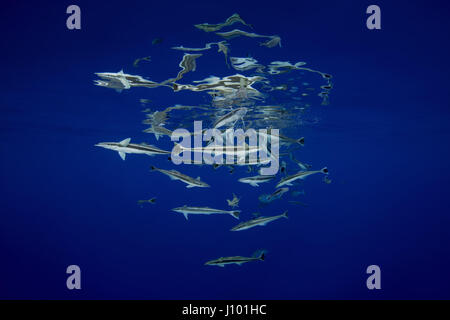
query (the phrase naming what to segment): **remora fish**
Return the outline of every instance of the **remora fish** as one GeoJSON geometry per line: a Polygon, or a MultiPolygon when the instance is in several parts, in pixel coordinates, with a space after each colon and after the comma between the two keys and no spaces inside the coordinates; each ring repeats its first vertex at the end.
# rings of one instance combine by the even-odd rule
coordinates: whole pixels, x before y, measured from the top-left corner
{"type": "Polygon", "coordinates": [[[104,142],[96,144],[95,146],[101,147],[115,151],[117,151],[122,159],[125,160],[127,152],[128,153],[141,154],[145,154],[151,156],[157,154],[169,154],[172,152],[168,151],[162,150],[154,146],[149,145],[145,144],[134,144],[130,143],[131,138],[127,138],[119,142],[104,142]]]}
{"type": "Polygon", "coordinates": [[[134,67],[138,67],[139,62],[142,61],[149,61],[149,62],[151,61],[151,57],[150,56],[146,56],[148,57],[138,58],[136,59],[133,64],[134,67]]]}
{"type": "Polygon", "coordinates": [[[313,174],[319,173],[328,174],[328,170],[326,166],[320,170],[312,171],[300,171],[297,173],[293,175],[284,178],[280,180],[280,181],[276,186],[276,188],[280,187],[285,185],[292,186],[292,182],[293,182],[299,179],[304,179],[309,176],[313,174]]]}
{"type": "Polygon", "coordinates": [[[183,182],[187,184],[186,188],[201,187],[210,187],[208,184],[200,180],[200,176],[195,179],[191,177],[181,173],[175,170],[166,170],[157,168],[153,166],[151,166],[151,170],[154,171],[158,171],[168,176],[169,176],[170,179],[174,180],[178,180],[183,182]]]}
{"type": "Polygon", "coordinates": [[[333,180],[329,179],[326,175],[323,179],[323,180],[326,184],[330,184],[332,181],[333,180]]]}
{"type": "Polygon", "coordinates": [[[280,144],[284,145],[295,144],[299,144],[300,146],[304,146],[305,140],[304,136],[298,139],[295,139],[285,136],[281,134],[276,135],[271,133],[258,132],[258,136],[259,135],[267,139],[273,140],[274,137],[277,137],[280,144]]]}
{"type": "Polygon", "coordinates": [[[201,214],[205,215],[216,214],[229,214],[233,216],[234,218],[239,219],[240,210],[231,211],[216,209],[211,208],[207,207],[192,207],[184,205],[183,207],[178,207],[171,210],[177,212],[182,213],[185,217],[187,221],[188,219],[188,215],[191,214],[201,214]]]}
{"type": "Polygon", "coordinates": [[[124,89],[130,89],[131,87],[130,82],[127,78],[127,76],[131,76],[132,75],[125,74],[122,69],[119,72],[115,73],[111,72],[107,72],[95,73],[95,74],[104,79],[115,79],[119,81],[123,86],[124,89]]]}
{"type": "Polygon", "coordinates": [[[191,48],[185,47],[181,45],[181,46],[172,47],[171,49],[185,51],[202,51],[211,49],[212,45],[214,44],[219,45],[219,43],[217,42],[213,42],[209,43],[206,43],[205,47],[201,48],[191,48]]]}
{"type": "Polygon", "coordinates": [[[274,175],[259,175],[257,176],[256,176],[241,178],[238,180],[239,182],[246,183],[250,184],[251,186],[258,187],[260,182],[261,183],[267,182],[271,180],[276,176],[274,175]]]}
{"type": "Polygon", "coordinates": [[[239,256],[227,257],[223,257],[213,260],[211,260],[205,263],[205,265],[213,265],[223,267],[227,264],[236,264],[240,266],[242,264],[247,262],[256,261],[264,261],[265,257],[265,253],[263,251],[259,256],[255,257],[245,257],[239,256]]]}
{"type": "Polygon", "coordinates": [[[196,71],[196,59],[202,56],[202,54],[191,54],[185,53],[187,54],[184,54],[183,58],[179,65],[182,69],[178,74],[176,78],[172,81],[169,82],[172,82],[177,81],[181,79],[187,73],[191,71],[196,71]]]}
{"type": "Polygon", "coordinates": [[[305,194],[304,190],[300,191],[296,190],[298,191],[292,191],[291,195],[295,197],[299,196],[300,195],[305,195],[305,194]]]}
{"type": "Polygon", "coordinates": [[[226,41],[222,41],[217,43],[218,47],[218,52],[223,52],[227,66],[229,67],[228,60],[228,50],[229,50],[226,44],[226,41]]]}
{"type": "Polygon", "coordinates": [[[264,226],[268,223],[277,220],[281,218],[288,218],[287,211],[283,212],[285,213],[279,215],[268,217],[263,217],[263,216],[247,221],[241,223],[232,228],[231,231],[238,231],[245,230],[258,226],[264,226]]]}
{"type": "Polygon", "coordinates": [[[280,141],[284,142],[285,143],[296,143],[302,146],[304,146],[305,139],[303,138],[305,137],[298,138],[300,139],[295,139],[279,134],[278,136],[280,141]]]}
{"type": "Polygon", "coordinates": [[[125,74],[122,70],[116,73],[109,72],[94,73],[98,76],[103,80],[94,80],[95,85],[112,88],[120,92],[124,89],[129,89],[132,87],[145,87],[152,88],[162,86],[170,86],[164,83],[158,83],[145,79],[138,75],[125,74]]]}
{"type": "Polygon", "coordinates": [[[263,43],[260,43],[261,46],[265,46],[269,48],[272,48],[278,45],[281,47],[281,39],[280,37],[275,35],[276,36],[272,36],[271,39],[263,43]]]}
{"type": "Polygon", "coordinates": [[[244,162],[238,162],[233,165],[243,166],[245,165],[247,166],[251,166],[255,165],[258,166],[266,164],[268,164],[273,161],[276,162],[278,161],[274,156],[270,154],[269,157],[266,157],[262,159],[261,156],[257,159],[249,159],[244,162]]]}
{"type": "Polygon", "coordinates": [[[240,119],[242,119],[245,115],[247,113],[248,109],[244,107],[239,108],[235,109],[234,110],[221,117],[217,120],[213,126],[216,129],[230,123],[234,123],[240,119]]]}
{"type": "Polygon", "coordinates": [[[260,35],[255,33],[251,33],[237,29],[232,30],[227,32],[216,32],[216,34],[228,40],[236,37],[243,36],[254,38],[268,38],[272,39],[274,37],[272,36],[260,35]]]}
{"type": "Polygon", "coordinates": [[[312,167],[310,166],[312,165],[306,164],[305,164],[294,158],[293,154],[291,153],[293,152],[289,153],[289,156],[292,161],[297,163],[302,170],[307,170],[312,167]]]}

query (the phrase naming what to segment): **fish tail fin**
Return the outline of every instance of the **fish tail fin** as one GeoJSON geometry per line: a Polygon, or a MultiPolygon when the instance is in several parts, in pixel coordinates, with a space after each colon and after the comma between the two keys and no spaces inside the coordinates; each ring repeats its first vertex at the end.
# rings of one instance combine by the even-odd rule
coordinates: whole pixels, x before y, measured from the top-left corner
{"type": "Polygon", "coordinates": [[[150,167],[151,171],[154,171],[159,169],[154,166],[152,166],[150,167]]]}
{"type": "Polygon", "coordinates": [[[285,218],[288,219],[288,211],[287,210],[281,215],[285,218]]]}
{"type": "Polygon", "coordinates": [[[259,257],[260,260],[263,261],[265,260],[265,252],[262,252],[260,256],[259,257]]]}
{"type": "Polygon", "coordinates": [[[320,170],[323,174],[327,174],[328,176],[328,172],[329,172],[327,167],[325,167],[320,170]]]}
{"type": "Polygon", "coordinates": [[[298,140],[296,140],[298,144],[302,145],[300,146],[304,146],[305,139],[304,138],[304,137],[299,138],[298,140]]]}
{"type": "Polygon", "coordinates": [[[152,198],[148,200],[150,203],[155,203],[156,202],[156,198],[152,198]]]}
{"type": "Polygon", "coordinates": [[[240,213],[240,211],[238,210],[234,211],[232,211],[231,214],[234,218],[239,219],[240,213]]]}

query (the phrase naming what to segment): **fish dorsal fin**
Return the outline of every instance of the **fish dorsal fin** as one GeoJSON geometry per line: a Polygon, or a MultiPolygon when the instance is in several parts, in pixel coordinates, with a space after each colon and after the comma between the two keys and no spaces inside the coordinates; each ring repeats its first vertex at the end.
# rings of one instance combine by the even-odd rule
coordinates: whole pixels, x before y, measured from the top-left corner
{"type": "Polygon", "coordinates": [[[129,142],[130,144],[131,138],[126,138],[128,139],[125,139],[119,142],[119,145],[123,147],[124,147],[128,146],[129,142]]]}
{"type": "Polygon", "coordinates": [[[201,179],[199,175],[196,179],[196,180],[200,181],[201,179]]]}

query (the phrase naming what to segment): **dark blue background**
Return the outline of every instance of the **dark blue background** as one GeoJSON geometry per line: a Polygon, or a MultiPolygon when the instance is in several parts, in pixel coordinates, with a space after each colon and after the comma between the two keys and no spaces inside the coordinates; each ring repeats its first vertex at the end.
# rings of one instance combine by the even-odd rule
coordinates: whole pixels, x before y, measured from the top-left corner
{"type": "MultiPolygon", "coordinates": [[[[5,1],[0,14],[2,76],[0,82],[0,171],[0,298],[41,298],[258,299],[362,299],[449,298],[449,133],[449,10],[446,1],[125,1],[5,1]],[[289,208],[290,220],[232,235],[228,230],[236,221],[227,216],[194,217],[188,221],[169,209],[187,203],[224,207],[232,192],[242,195],[241,208],[246,216],[256,210],[258,194],[272,190],[273,185],[255,188],[235,182],[240,172],[230,175],[224,171],[185,166],[182,172],[201,177],[213,186],[210,190],[186,189],[183,184],[148,170],[151,164],[169,168],[167,160],[130,155],[124,162],[114,153],[93,147],[94,143],[130,138],[155,144],[153,136],[142,134],[140,98],[151,98],[154,107],[185,103],[183,94],[176,96],[166,88],[129,90],[119,93],[93,85],[94,72],[119,71],[132,72],[134,58],[151,55],[154,62],[137,72],[159,82],[177,73],[180,54],[166,55],[172,45],[199,46],[215,38],[193,28],[194,23],[222,21],[236,11],[261,34],[280,34],[283,47],[270,50],[271,60],[303,61],[335,77],[329,106],[322,110],[320,123],[306,131],[305,158],[316,167],[328,165],[334,182],[327,186],[316,176],[305,182],[305,208],[279,201],[264,213],[275,214],[289,208]],[[206,260],[228,255],[249,255],[258,248],[268,249],[266,262],[219,268],[202,266],[206,260]],[[65,268],[72,263],[82,268],[82,291],[67,291],[65,268]],[[372,3],[382,7],[382,30],[370,31],[365,27],[366,9],[372,3]],[[72,32],[66,28],[66,6],[78,3],[82,12],[82,30],[72,32]],[[370,291],[365,287],[367,265],[381,265],[383,290],[370,291]],[[157,205],[138,208],[135,200],[157,196],[157,205]],[[150,41],[160,36],[165,42],[155,47],[150,41]]],[[[198,73],[185,79],[195,80],[210,74],[208,63],[198,62],[198,73]]],[[[192,97],[186,95],[186,101],[193,103],[192,97]]]]}

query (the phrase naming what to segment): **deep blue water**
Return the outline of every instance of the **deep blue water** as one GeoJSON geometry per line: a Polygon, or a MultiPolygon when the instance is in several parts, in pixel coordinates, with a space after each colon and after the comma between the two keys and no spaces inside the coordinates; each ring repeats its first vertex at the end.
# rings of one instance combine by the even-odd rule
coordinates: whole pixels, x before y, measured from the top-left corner
{"type": "MultiPolygon", "coordinates": [[[[67,2],[42,1],[34,4],[17,1],[3,4],[0,16],[2,34],[0,116],[1,153],[0,298],[63,299],[123,298],[128,299],[449,299],[449,214],[450,156],[449,63],[449,7],[445,1],[274,1],[183,1],[76,1],[82,12],[82,30],[69,30],[65,27],[67,2]],[[242,196],[240,208],[247,219],[258,205],[258,195],[273,191],[273,184],[261,185],[258,189],[236,182],[237,178],[246,175],[245,168],[230,175],[226,169],[188,166],[175,168],[194,177],[200,175],[213,187],[186,189],[183,184],[148,170],[151,165],[172,168],[166,158],[129,155],[123,162],[116,153],[94,147],[99,141],[118,141],[128,137],[169,148],[169,139],[156,141],[152,135],[143,133],[141,98],[152,99],[150,107],[163,108],[178,103],[192,105],[208,95],[174,94],[169,88],[134,88],[120,93],[93,85],[94,72],[125,70],[159,82],[177,73],[181,53],[168,53],[173,45],[198,46],[218,39],[193,28],[195,23],[223,21],[234,12],[253,25],[256,33],[281,35],[283,48],[266,49],[267,57],[258,56],[258,60],[307,61],[309,66],[334,75],[329,106],[316,105],[319,121],[301,133],[307,140],[302,154],[316,168],[328,166],[333,183],[325,185],[319,177],[311,177],[304,182],[305,197],[298,198],[309,206],[295,206],[282,199],[263,209],[267,216],[289,209],[289,220],[275,222],[265,227],[234,233],[228,231],[237,221],[228,216],[194,217],[187,220],[169,209],[189,203],[224,208],[232,192],[242,196]],[[203,266],[205,261],[227,255],[250,255],[257,249],[267,249],[266,261],[222,268],[203,266]],[[367,30],[365,9],[372,3],[381,6],[382,30],[367,30]],[[66,288],[66,266],[78,264],[82,271],[82,289],[70,291],[66,288]],[[367,290],[365,269],[373,263],[381,267],[381,290],[367,290]],[[152,60],[137,71],[131,66],[135,58],[151,55],[152,60]],[[157,204],[138,207],[135,201],[157,196],[157,204]],[[164,39],[160,45],[151,45],[156,36],[164,39]]],[[[208,59],[197,61],[197,71],[185,77],[190,81],[211,75],[208,59]]]]}

